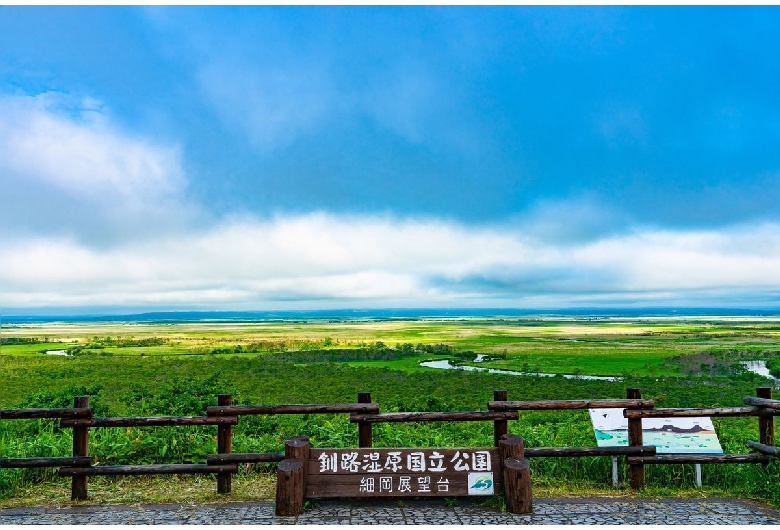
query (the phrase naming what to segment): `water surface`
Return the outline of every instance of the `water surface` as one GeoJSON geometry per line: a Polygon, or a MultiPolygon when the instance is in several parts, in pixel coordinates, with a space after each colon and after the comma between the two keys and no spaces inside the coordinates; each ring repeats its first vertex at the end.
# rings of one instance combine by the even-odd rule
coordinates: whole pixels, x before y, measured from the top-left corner
{"type": "MultiPolygon", "coordinates": [[[[504,374],[522,376],[554,377],[560,374],[515,371],[459,365],[455,365],[448,359],[444,360],[426,361],[419,362],[420,366],[433,368],[482,372],[487,373],[504,374]]],[[[601,376],[570,374],[562,374],[564,378],[569,379],[601,380],[612,381],[620,381],[621,377],[601,376]]],[[[479,354],[475,362],[481,362],[484,357],[479,354]]]]}
{"type": "Polygon", "coordinates": [[[769,370],[766,365],[766,361],[762,360],[756,360],[752,361],[746,361],[740,362],[747,370],[757,374],[771,379],[775,381],[780,381],[779,379],[770,374],[769,370]]]}

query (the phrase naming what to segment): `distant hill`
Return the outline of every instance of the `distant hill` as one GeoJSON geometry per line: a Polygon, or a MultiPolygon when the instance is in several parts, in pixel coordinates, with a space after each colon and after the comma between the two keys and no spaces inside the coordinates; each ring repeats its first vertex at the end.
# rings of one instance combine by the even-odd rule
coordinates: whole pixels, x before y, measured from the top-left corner
{"type": "Polygon", "coordinates": [[[270,320],[321,319],[403,319],[446,317],[552,317],[559,316],[563,317],[628,318],[659,316],[678,316],[682,317],[707,316],[780,316],[780,310],[769,310],[718,308],[570,308],[542,310],[538,309],[481,308],[343,309],[318,310],[254,311],[161,311],[123,314],[118,312],[100,311],[77,313],[68,313],[64,310],[51,309],[45,314],[31,314],[3,315],[0,322],[5,323],[87,322],[170,322],[193,321],[247,321],[270,320]]]}

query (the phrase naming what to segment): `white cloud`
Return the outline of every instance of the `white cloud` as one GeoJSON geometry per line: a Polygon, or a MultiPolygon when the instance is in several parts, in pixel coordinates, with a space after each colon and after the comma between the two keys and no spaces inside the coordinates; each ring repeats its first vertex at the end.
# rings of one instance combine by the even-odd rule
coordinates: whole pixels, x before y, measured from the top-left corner
{"type": "Polygon", "coordinates": [[[266,220],[237,220],[185,237],[161,237],[112,249],[88,248],[73,241],[42,239],[7,249],[0,255],[0,287],[6,307],[79,306],[207,307],[213,309],[261,309],[287,307],[352,307],[513,306],[526,307],[685,303],[721,305],[764,303],[777,295],[780,282],[780,225],[768,224],[756,227],[735,227],[724,231],[674,232],[653,230],[583,242],[545,242],[524,235],[521,226],[511,230],[496,228],[477,229],[433,220],[345,217],[319,213],[266,220]]]}
{"type": "Polygon", "coordinates": [[[0,96],[0,169],[5,207],[0,214],[3,230],[10,233],[15,230],[52,231],[64,226],[72,233],[89,234],[101,230],[129,233],[143,225],[155,224],[159,229],[187,211],[179,201],[186,184],[178,147],[157,144],[146,138],[126,133],[112,123],[111,117],[99,101],[89,98],[80,99],[60,93],[47,93],[36,96],[18,95],[0,96]]]}
{"type": "Polygon", "coordinates": [[[623,285],[627,289],[678,290],[711,289],[732,290],[736,289],[777,290],[780,273],[776,270],[780,261],[780,228],[776,225],[765,225],[751,228],[743,227],[726,231],[673,232],[669,231],[650,232],[599,242],[576,253],[579,262],[588,265],[614,268],[624,278],[623,285]],[[610,262],[604,261],[608,255],[610,262]]]}
{"type": "Polygon", "coordinates": [[[98,101],[87,99],[77,103],[78,116],[68,115],[60,106],[65,100],[61,95],[45,94],[37,97],[23,96],[0,97],[0,166],[4,172],[54,186],[72,196],[98,201],[107,195],[120,197],[123,201],[136,202],[168,196],[180,190],[185,182],[180,167],[180,157],[177,147],[158,147],[143,139],[135,138],[117,131],[111,126],[98,101]]]}

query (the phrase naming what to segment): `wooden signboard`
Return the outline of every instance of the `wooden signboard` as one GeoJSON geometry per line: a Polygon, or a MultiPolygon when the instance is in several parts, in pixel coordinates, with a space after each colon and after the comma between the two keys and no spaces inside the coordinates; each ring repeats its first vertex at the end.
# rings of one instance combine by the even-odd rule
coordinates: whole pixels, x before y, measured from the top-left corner
{"type": "Polygon", "coordinates": [[[366,497],[447,497],[496,495],[504,492],[508,511],[515,513],[530,513],[532,509],[530,470],[527,460],[523,459],[523,440],[519,436],[506,434],[500,437],[498,448],[338,448],[311,449],[308,437],[292,437],[285,442],[285,458],[277,467],[276,516],[293,516],[301,513],[305,498],[366,497]]]}
{"type": "Polygon", "coordinates": [[[499,464],[498,448],[400,448],[364,449],[311,449],[306,467],[305,496],[319,498],[342,497],[402,497],[495,495],[501,491],[502,476],[499,464]]]}

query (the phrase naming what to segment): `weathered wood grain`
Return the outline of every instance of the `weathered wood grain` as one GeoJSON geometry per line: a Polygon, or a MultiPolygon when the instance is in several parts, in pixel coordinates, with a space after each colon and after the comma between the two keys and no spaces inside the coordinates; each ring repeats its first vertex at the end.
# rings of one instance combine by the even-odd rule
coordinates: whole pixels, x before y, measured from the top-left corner
{"type": "Polygon", "coordinates": [[[213,454],[207,455],[207,464],[212,465],[248,463],[275,462],[281,462],[285,457],[284,452],[270,452],[268,453],[242,453],[220,454],[213,454]]]}
{"type": "Polygon", "coordinates": [[[753,407],[726,407],[724,408],[664,408],[649,410],[625,410],[623,416],[630,419],[643,418],[661,418],[684,417],[728,417],[751,416],[759,416],[763,413],[761,408],[753,407]]]}
{"type": "MultiPolygon", "coordinates": [[[[358,446],[362,448],[369,448],[373,446],[372,424],[368,422],[358,422],[358,446]]],[[[358,403],[365,404],[371,404],[371,392],[358,392],[358,403]]],[[[378,407],[376,412],[379,412],[378,407]]]]}
{"type": "Polygon", "coordinates": [[[653,400],[635,399],[605,399],[583,400],[550,400],[528,401],[502,401],[494,398],[494,401],[490,401],[487,405],[490,410],[502,411],[507,410],[556,410],[579,409],[602,408],[651,408],[655,405],[653,400]]]}
{"type": "MultiPolygon", "coordinates": [[[[504,418],[499,420],[494,420],[494,446],[498,447],[502,437],[508,433],[508,421],[504,418]]],[[[495,402],[506,402],[508,398],[508,390],[494,390],[493,398],[495,402]]]]}
{"type": "MultiPolygon", "coordinates": [[[[72,432],[72,453],[73,457],[88,457],[88,441],[89,429],[82,426],[74,428],[72,432]]],[[[71,487],[71,500],[86,500],[88,493],[88,480],[86,476],[73,476],[71,487]]],[[[89,408],[89,396],[78,396],[74,398],[74,408],[89,408]]],[[[71,469],[79,469],[77,466],[71,469]]]]}
{"type": "Polygon", "coordinates": [[[289,438],[285,442],[285,458],[289,459],[292,458],[297,458],[303,462],[309,461],[310,447],[310,442],[308,436],[297,436],[289,438]]]}
{"type": "Polygon", "coordinates": [[[305,466],[303,462],[296,458],[282,460],[277,467],[276,509],[275,512],[277,516],[297,516],[301,511],[303,506],[305,491],[305,466]]]}
{"type": "Polygon", "coordinates": [[[0,419],[26,419],[49,418],[79,418],[90,417],[93,412],[92,408],[87,407],[85,408],[38,408],[16,409],[0,409],[0,419]]]}
{"type": "Polygon", "coordinates": [[[396,422],[418,422],[441,421],[475,421],[514,420],[518,419],[518,413],[510,411],[501,412],[491,411],[477,411],[473,412],[400,412],[369,414],[353,414],[349,417],[351,422],[369,422],[373,423],[396,422]]]}
{"type": "Polygon", "coordinates": [[[510,434],[503,434],[498,443],[499,457],[499,463],[504,461],[510,457],[524,458],[525,449],[524,445],[524,441],[521,436],[510,434]]]}
{"type": "Polygon", "coordinates": [[[532,495],[530,473],[530,467],[528,461],[524,459],[515,457],[509,457],[503,463],[503,486],[505,494],[506,506],[508,512],[513,513],[532,513],[532,495]]]}
{"type": "Polygon", "coordinates": [[[760,443],[754,441],[748,440],[745,445],[763,454],[780,458],[780,448],[770,445],[760,443]]]}
{"type": "Polygon", "coordinates": [[[351,403],[347,404],[301,404],[279,405],[248,405],[218,406],[209,406],[206,410],[208,416],[262,415],[283,414],[305,414],[328,413],[375,413],[379,411],[379,404],[371,403],[364,404],[358,403],[351,403]]]}
{"type": "Polygon", "coordinates": [[[198,416],[157,416],[153,417],[117,417],[74,419],[63,419],[60,423],[62,427],[79,427],[100,428],[123,427],[144,427],[187,426],[210,425],[236,425],[239,419],[235,416],[222,416],[218,417],[198,416]]]}
{"type": "Polygon", "coordinates": [[[651,456],[647,456],[627,457],[628,464],[660,464],[683,463],[715,463],[719,464],[734,463],[764,463],[769,461],[769,457],[761,454],[750,453],[752,454],[670,454],[651,456]]]}
{"type": "Polygon", "coordinates": [[[656,447],[652,446],[640,445],[642,446],[592,447],[558,447],[536,448],[525,448],[525,458],[546,457],[575,457],[598,456],[619,456],[624,455],[629,456],[652,455],[656,455],[656,447]]]}
{"type": "MultiPolygon", "coordinates": [[[[217,436],[217,452],[220,454],[230,454],[232,451],[232,428],[229,423],[224,422],[217,427],[218,431],[217,436]]],[[[223,473],[219,473],[217,479],[217,492],[221,494],[231,493],[232,484],[232,473],[227,472],[223,473]]],[[[218,394],[218,406],[232,406],[232,396],[228,394],[218,394]]],[[[225,420],[232,417],[219,416],[218,419],[225,420]]],[[[237,423],[238,418],[235,417],[237,423]]]]}
{"type": "Polygon", "coordinates": [[[29,468],[52,467],[75,466],[90,466],[93,460],[92,457],[42,457],[40,458],[0,458],[0,468],[29,468]]]}
{"type": "Polygon", "coordinates": [[[148,465],[130,465],[79,467],[64,467],[59,470],[59,476],[72,476],[76,477],[85,476],[112,475],[145,475],[168,474],[198,474],[221,473],[235,473],[238,467],[234,464],[230,464],[214,466],[203,464],[150,464],[148,465]]]}
{"type": "MultiPolygon", "coordinates": [[[[641,417],[632,417],[628,419],[628,440],[629,446],[643,446],[643,438],[641,417]]],[[[629,481],[632,489],[637,490],[644,487],[645,479],[645,470],[641,463],[635,463],[630,465],[629,470],[629,481]]],[[[639,388],[628,388],[626,392],[627,399],[637,400],[641,399],[641,392],[639,388]]],[[[628,409],[623,411],[626,417],[626,413],[635,411],[628,409]]]]}
{"type": "MultiPolygon", "coordinates": [[[[747,396],[743,398],[743,402],[747,405],[751,405],[759,407],[765,407],[780,410],[780,400],[776,400],[768,398],[747,396]]],[[[770,390],[770,396],[771,394],[771,389],[767,389],[770,390]]]]}
{"type": "MultiPolygon", "coordinates": [[[[768,446],[775,446],[774,416],[762,416],[758,417],[759,442],[768,446]]],[[[759,402],[763,407],[775,409],[775,412],[780,413],[780,401],[772,399],[772,389],[768,387],[759,387],[757,390],[757,397],[753,399],[759,402]]]]}

